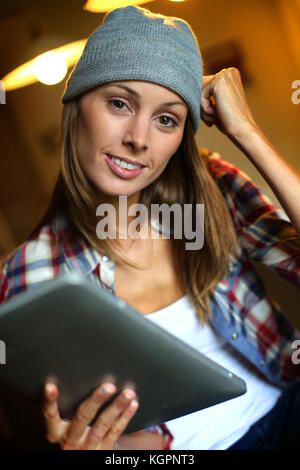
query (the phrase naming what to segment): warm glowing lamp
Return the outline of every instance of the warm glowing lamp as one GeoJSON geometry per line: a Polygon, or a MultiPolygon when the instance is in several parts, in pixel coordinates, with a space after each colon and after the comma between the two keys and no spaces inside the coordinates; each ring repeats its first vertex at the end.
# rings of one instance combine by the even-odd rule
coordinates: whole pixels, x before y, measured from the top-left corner
{"type": "Polygon", "coordinates": [[[38,56],[34,61],[33,68],[33,72],[39,81],[45,84],[49,85],[53,85],[59,83],[65,76],[67,72],[68,68],[67,63],[63,55],[55,51],[49,51],[45,53],[38,56]]]}
{"type": "Polygon", "coordinates": [[[83,39],[57,48],[42,54],[17,68],[1,79],[6,91],[17,89],[34,83],[40,81],[45,84],[52,85],[61,81],[67,73],[67,69],[75,64],[81,55],[87,39],[83,39]]]}
{"type": "Polygon", "coordinates": [[[87,0],[86,4],[84,5],[83,9],[92,12],[106,12],[115,9],[115,8],[124,7],[131,5],[139,5],[143,4],[148,3],[155,0],[87,0]]]}

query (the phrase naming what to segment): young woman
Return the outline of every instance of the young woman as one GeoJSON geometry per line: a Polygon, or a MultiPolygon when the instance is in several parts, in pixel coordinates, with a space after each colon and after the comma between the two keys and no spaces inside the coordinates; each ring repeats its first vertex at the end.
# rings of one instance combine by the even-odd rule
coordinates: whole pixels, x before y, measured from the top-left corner
{"type": "Polygon", "coordinates": [[[83,53],[68,82],[63,98],[62,133],[62,167],[48,210],[29,239],[6,259],[1,277],[0,301],[4,302],[19,293],[38,286],[65,271],[75,270],[126,301],[150,319],[246,380],[248,392],[241,397],[137,433],[123,435],[124,430],[137,409],[138,403],[134,390],[125,389],[98,418],[93,426],[89,426],[100,406],[117,390],[114,383],[99,384],[99,388],[82,404],[71,423],[61,419],[57,403],[59,390],[53,383],[45,386],[44,411],[48,440],[65,449],[176,449],[280,448],[298,446],[300,397],[298,384],[300,368],[292,358],[294,342],[299,336],[264,290],[263,284],[250,263],[250,259],[262,262],[298,288],[300,283],[300,177],[271,144],[255,121],[247,104],[239,71],[234,68],[226,69],[213,76],[202,77],[202,62],[196,38],[188,24],[183,20],[155,14],[142,8],[131,6],[114,10],[105,17],[102,25],[91,35],[83,53]],[[119,216],[121,195],[126,197],[128,208],[139,202],[149,209],[153,204],[192,204],[192,220],[197,220],[197,204],[203,204],[205,209],[204,245],[198,250],[186,250],[187,235],[183,229],[181,240],[172,235],[181,223],[176,217],[168,228],[170,237],[156,237],[157,230],[164,233],[165,227],[149,216],[149,224],[141,224],[137,238],[122,235],[134,218],[126,213],[124,224],[114,226],[115,237],[97,236],[98,208],[109,203],[119,216]],[[236,144],[262,174],[281,203],[289,219],[269,201],[243,172],[214,153],[206,150],[198,151],[194,136],[200,124],[200,116],[207,125],[214,125],[236,144]]]}

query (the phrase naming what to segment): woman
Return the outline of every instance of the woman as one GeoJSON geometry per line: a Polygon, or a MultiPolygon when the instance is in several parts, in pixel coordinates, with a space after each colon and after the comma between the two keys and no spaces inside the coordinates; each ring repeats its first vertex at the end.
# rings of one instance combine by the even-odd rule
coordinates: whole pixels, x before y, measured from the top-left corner
{"type": "MultiPolygon", "coordinates": [[[[202,77],[202,63],[197,41],[188,24],[182,20],[155,14],[141,8],[131,6],[114,10],[105,17],[102,25],[91,35],[83,53],[69,80],[63,98],[62,137],[62,169],[48,210],[29,240],[7,259],[2,272],[0,302],[8,300],[17,293],[33,288],[65,271],[74,269],[125,300],[143,314],[246,379],[248,391],[244,396],[150,429],[127,435],[122,434],[139,405],[133,389],[124,390],[98,418],[93,426],[88,427],[98,409],[117,389],[113,383],[102,384],[79,408],[72,422],[61,420],[57,404],[58,390],[54,383],[45,386],[44,409],[48,440],[66,449],[151,449],[250,448],[294,446],[281,437],[287,434],[278,419],[287,422],[286,403],[294,412],[299,402],[299,367],[291,360],[292,344],[299,336],[265,292],[262,283],[249,262],[251,258],[262,262],[299,288],[300,216],[300,177],[269,142],[255,121],[247,104],[239,71],[232,67],[212,76],[202,77]],[[126,213],[125,223],[113,227],[118,237],[97,237],[97,208],[103,204],[111,203],[118,215],[120,196],[126,196],[128,208],[137,202],[149,207],[153,204],[193,204],[193,220],[197,220],[196,204],[205,204],[204,244],[201,250],[186,250],[186,233],[179,239],[173,237],[177,219],[168,228],[170,238],[155,238],[156,219],[141,225],[136,240],[122,234],[133,219],[126,213]],[[215,125],[236,144],[264,176],[289,216],[290,223],[240,170],[209,151],[198,152],[194,137],[200,122],[200,110],[203,121],[209,126],[215,125]],[[275,439],[274,419],[281,438],[275,439]]],[[[299,423],[293,436],[299,435],[299,423]]],[[[164,224],[158,229],[164,233],[164,224]]]]}

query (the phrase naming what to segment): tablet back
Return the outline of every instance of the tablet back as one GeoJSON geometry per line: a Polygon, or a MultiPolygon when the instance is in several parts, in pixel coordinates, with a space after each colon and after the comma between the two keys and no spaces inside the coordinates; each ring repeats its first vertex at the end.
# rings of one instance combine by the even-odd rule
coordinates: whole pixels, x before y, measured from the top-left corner
{"type": "Polygon", "coordinates": [[[40,403],[43,384],[50,379],[56,382],[59,388],[59,408],[63,417],[72,418],[78,406],[102,382],[107,379],[114,380],[119,390],[129,384],[135,388],[140,404],[139,409],[127,427],[126,432],[132,432],[182,416],[233,398],[245,393],[246,386],[244,381],[164,330],[133,309],[124,301],[75,273],[69,273],[52,280],[41,287],[17,296],[0,307],[0,338],[6,345],[6,364],[0,365],[0,387],[10,394],[15,393],[33,402],[40,403]]]}

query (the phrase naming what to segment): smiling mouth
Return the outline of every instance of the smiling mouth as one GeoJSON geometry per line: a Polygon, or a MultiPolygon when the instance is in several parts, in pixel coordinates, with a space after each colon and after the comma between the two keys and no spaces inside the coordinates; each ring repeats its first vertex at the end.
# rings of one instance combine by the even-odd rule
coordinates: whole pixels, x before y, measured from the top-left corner
{"type": "Polygon", "coordinates": [[[120,158],[109,154],[107,154],[108,156],[111,160],[122,168],[124,168],[128,170],[134,170],[139,169],[144,167],[146,166],[137,162],[132,162],[127,159],[120,158]]]}
{"type": "Polygon", "coordinates": [[[131,163],[114,156],[106,154],[105,158],[108,165],[114,174],[121,178],[125,179],[129,179],[134,178],[141,174],[146,168],[144,165],[131,163]]]}

